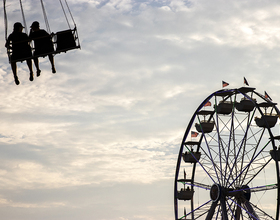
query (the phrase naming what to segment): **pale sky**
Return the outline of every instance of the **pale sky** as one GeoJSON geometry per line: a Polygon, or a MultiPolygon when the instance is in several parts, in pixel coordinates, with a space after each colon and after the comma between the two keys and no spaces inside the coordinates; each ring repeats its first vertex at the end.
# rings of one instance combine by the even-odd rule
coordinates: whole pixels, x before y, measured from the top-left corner
{"type": "MultiPolygon", "coordinates": [[[[40,58],[41,76],[30,83],[26,63],[18,63],[18,74],[21,85],[15,85],[11,69],[6,55],[3,10],[1,5],[2,21],[0,25],[1,34],[0,105],[1,122],[0,127],[0,207],[1,219],[14,220],[86,220],[90,219],[105,220],[165,220],[174,219],[173,193],[175,170],[179,148],[187,125],[197,107],[208,95],[222,88],[222,80],[228,82],[230,88],[243,87],[243,77],[260,93],[267,91],[273,100],[279,103],[280,29],[280,2],[275,0],[198,0],[194,1],[174,0],[151,1],[141,0],[67,0],[77,26],[82,50],[75,50],[55,56],[57,73],[53,74],[47,58],[40,58]]],[[[46,0],[45,5],[51,29],[54,33],[68,28],[58,0],[46,0]]],[[[32,0],[23,0],[28,32],[32,22],[36,20],[46,29],[38,1],[32,0]]],[[[8,30],[10,34],[14,22],[22,20],[19,4],[17,0],[7,0],[8,30]]]]}

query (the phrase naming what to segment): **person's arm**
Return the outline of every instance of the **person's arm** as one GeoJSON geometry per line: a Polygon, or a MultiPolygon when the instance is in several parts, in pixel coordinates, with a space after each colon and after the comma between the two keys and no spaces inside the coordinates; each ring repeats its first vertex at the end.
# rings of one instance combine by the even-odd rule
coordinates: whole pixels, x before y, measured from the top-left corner
{"type": "Polygon", "coordinates": [[[30,41],[33,40],[33,31],[30,27],[30,31],[28,37],[29,35],[30,41]]]}
{"type": "Polygon", "coordinates": [[[10,47],[11,49],[11,42],[10,35],[6,41],[5,46],[5,47],[9,49],[10,47]]]}

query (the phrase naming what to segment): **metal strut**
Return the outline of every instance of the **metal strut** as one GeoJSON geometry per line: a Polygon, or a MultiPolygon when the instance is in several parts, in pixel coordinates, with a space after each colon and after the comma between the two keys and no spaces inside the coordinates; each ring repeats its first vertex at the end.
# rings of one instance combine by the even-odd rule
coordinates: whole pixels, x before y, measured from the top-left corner
{"type": "MultiPolygon", "coordinates": [[[[26,22],[26,21],[23,8],[22,3],[22,1],[21,0],[19,1],[20,3],[21,11],[24,25],[24,27],[27,27],[26,22]]],[[[26,35],[27,33],[28,35],[27,31],[27,28],[25,28],[26,35]]]]}
{"type": "Polygon", "coordinates": [[[40,0],[42,9],[45,22],[46,28],[48,33],[51,34],[51,31],[47,16],[43,1],[44,0],[40,0]]]}

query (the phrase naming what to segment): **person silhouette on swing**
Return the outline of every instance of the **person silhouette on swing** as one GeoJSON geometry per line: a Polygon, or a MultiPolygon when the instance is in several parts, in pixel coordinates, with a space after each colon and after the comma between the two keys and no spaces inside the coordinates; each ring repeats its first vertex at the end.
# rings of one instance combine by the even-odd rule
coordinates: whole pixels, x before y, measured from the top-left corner
{"type": "Polygon", "coordinates": [[[33,82],[33,78],[32,59],[31,61],[32,54],[30,44],[30,40],[26,33],[22,33],[23,28],[24,28],[20,22],[15,22],[14,25],[13,31],[8,37],[6,41],[5,47],[9,49],[12,49],[12,53],[10,63],[11,61],[11,66],[14,77],[14,78],[16,85],[20,85],[20,82],[17,75],[17,66],[16,61],[21,61],[25,59],[28,66],[30,72],[30,76],[29,80],[33,82]]]}
{"type": "Polygon", "coordinates": [[[54,58],[52,53],[54,52],[53,44],[51,35],[47,33],[44,29],[40,29],[40,25],[38,21],[34,21],[31,26],[30,28],[31,28],[29,36],[30,40],[33,40],[35,49],[33,56],[34,63],[37,70],[37,77],[40,76],[41,71],[39,67],[39,61],[38,56],[44,55],[44,54],[48,55],[48,57],[52,67],[52,73],[56,73],[56,71],[54,63],[54,58]]]}

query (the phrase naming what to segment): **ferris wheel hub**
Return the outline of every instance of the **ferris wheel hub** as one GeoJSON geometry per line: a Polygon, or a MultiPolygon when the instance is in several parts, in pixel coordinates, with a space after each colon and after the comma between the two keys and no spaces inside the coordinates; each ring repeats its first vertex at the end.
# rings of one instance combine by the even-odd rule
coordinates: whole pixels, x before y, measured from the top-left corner
{"type": "Polygon", "coordinates": [[[214,186],[213,184],[210,190],[210,198],[211,198],[213,202],[217,202],[220,198],[221,197],[221,193],[222,189],[220,185],[215,183],[214,186]]]}

